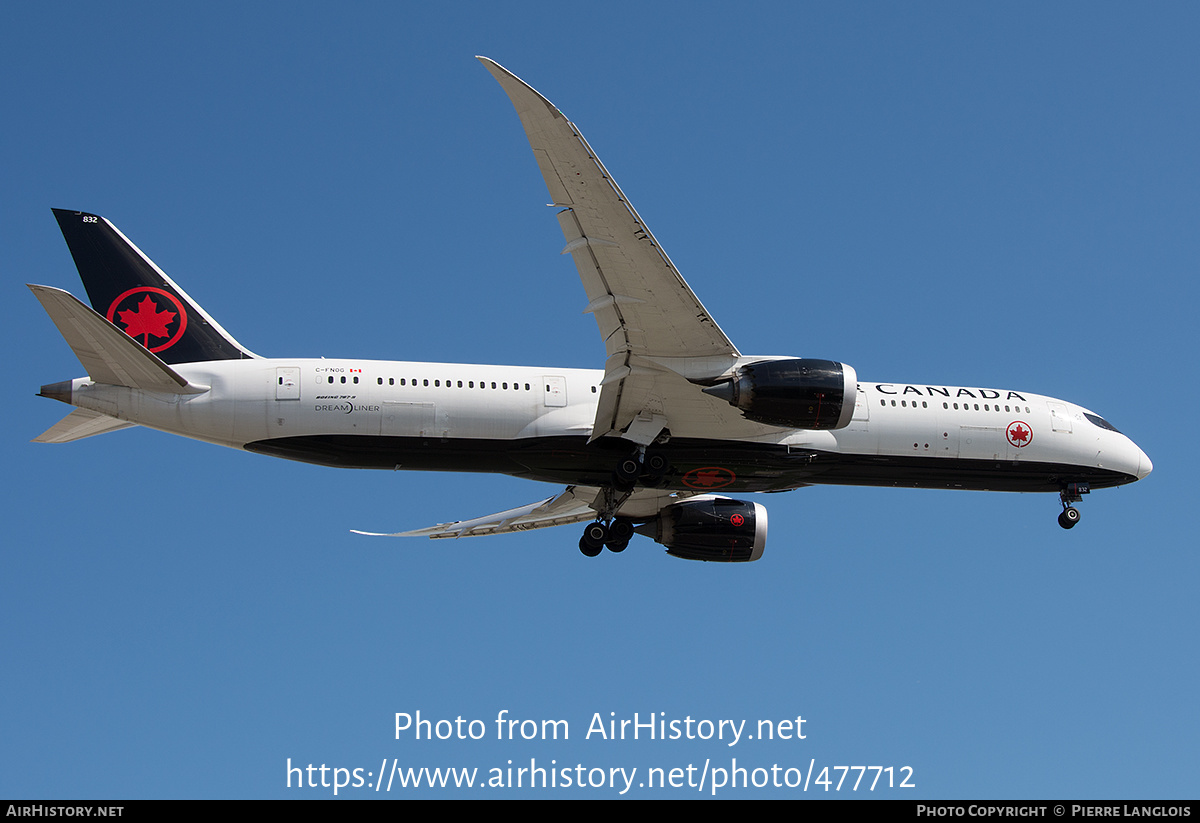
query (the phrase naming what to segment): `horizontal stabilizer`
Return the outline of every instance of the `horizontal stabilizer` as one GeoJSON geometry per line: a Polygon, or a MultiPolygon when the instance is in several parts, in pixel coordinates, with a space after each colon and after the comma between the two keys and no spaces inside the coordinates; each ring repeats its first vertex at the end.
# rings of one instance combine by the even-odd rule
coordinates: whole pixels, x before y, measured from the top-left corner
{"type": "Polygon", "coordinates": [[[51,287],[28,284],[93,381],[143,390],[183,394],[195,394],[207,391],[207,387],[194,386],[157,357],[95,311],[67,292],[51,287]]]}
{"type": "Polygon", "coordinates": [[[101,434],[136,426],[137,424],[117,419],[88,409],[76,408],[72,412],[31,442],[44,443],[66,443],[101,434]]]}

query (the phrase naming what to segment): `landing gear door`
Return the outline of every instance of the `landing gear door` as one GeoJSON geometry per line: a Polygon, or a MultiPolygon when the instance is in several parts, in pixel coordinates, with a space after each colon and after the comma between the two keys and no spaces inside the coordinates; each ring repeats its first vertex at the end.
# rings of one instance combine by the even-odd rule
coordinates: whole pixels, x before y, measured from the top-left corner
{"type": "Polygon", "coordinates": [[[567,405],[567,394],[565,378],[560,376],[545,376],[542,378],[544,391],[544,404],[548,407],[562,407],[567,405]]]}
{"type": "Polygon", "coordinates": [[[277,367],[276,372],[276,381],[275,392],[276,400],[300,400],[300,369],[293,367],[277,367]]]}

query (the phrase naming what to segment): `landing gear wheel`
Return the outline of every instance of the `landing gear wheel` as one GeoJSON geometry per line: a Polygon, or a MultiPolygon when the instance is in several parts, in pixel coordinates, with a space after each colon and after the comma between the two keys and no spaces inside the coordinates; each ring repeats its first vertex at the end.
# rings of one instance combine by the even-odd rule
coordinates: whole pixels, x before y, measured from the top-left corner
{"type": "Polygon", "coordinates": [[[1059,525],[1064,529],[1071,529],[1080,521],[1080,514],[1078,510],[1072,507],[1071,503],[1080,501],[1083,495],[1088,494],[1090,490],[1088,483],[1078,482],[1072,482],[1064,485],[1060,492],[1060,499],[1063,506],[1063,511],[1058,518],[1059,525]]]}
{"type": "Polygon", "coordinates": [[[610,525],[608,530],[609,534],[609,543],[622,543],[627,544],[634,535],[635,531],[633,522],[627,519],[620,518],[613,521],[610,525]]]}
{"type": "Polygon", "coordinates": [[[657,485],[663,479],[669,468],[669,464],[667,459],[663,454],[657,453],[651,453],[645,456],[643,477],[646,485],[653,486],[657,485]]]}
{"type": "Polygon", "coordinates": [[[635,533],[633,522],[624,518],[615,520],[609,525],[607,546],[610,551],[618,553],[624,550],[635,533]]]}
{"type": "Polygon", "coordinates": [[[1071,529],[1080,521],[1080,514],[1078,510],[1072,507],[1066,507],[1063,512],[1059,515],[1058,520],[1060,526],[1064,529],[1071,529]]]}
{"type": "Polygon", "coordinates": [[[579,542],[579,549],[584,556],[589,557],[597,557],[602,551],[604,546],[592,546],[587,542],[586,538],[581,538],[579,542]]]}
{"type": "Polygon", "coordinates": [[[653,453],[648,455],[645,461],[646,470],[651,473],[664,473],[667,467],[667,459],[663,454],[653,453]]]}
{"type": "Polygon", "coordinates": [[[632,456],[622,459],[613,472],[614,487],[619,490],[628,490],[634,487],[642,470],[642,465],[636,457],[632,456]]]}
{"type": "Polygon", "coordinates": [[[606,542],[610,539],[608,527],[602,522],[597,521],[588,524],[585,528],[581,541],[590,547],[595,549],[597,554],[603,547],[606,542]]]}

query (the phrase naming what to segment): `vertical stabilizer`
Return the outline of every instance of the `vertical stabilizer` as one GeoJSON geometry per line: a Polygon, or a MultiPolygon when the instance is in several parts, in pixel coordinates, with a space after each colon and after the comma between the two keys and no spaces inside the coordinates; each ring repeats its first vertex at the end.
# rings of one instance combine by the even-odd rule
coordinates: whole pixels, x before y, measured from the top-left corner
{"type": "Polygon", "coordinates": [[[164,362],[170,364],[255,357],[235,340],[139,249],[106,219],[100,216],[76,211],[53,209],[54,213],[71,253],[94,309],[164,362]]]}

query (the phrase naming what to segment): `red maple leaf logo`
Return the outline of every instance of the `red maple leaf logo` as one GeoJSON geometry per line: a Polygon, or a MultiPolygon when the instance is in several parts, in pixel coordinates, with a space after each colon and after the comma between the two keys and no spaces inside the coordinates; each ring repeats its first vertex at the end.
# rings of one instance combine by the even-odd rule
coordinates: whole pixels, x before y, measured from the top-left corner
{"type": "Polygon", "coordinates": [[[732,525],[739,527],[744,524],[744,517],[740,514],[734,514],[731,518],[732,525]]]}
{"type": "Polygon", "coordinates": [[[735,474],[727,468],[717,467],[706,467],[691,470],[682,479],[684,484],[692,488],[706,489],[723,487],[732,484],[736,479],[735,474]]]}
{"type": "Polygon", "coordinates": [[[132,337],[143,336],[143,345],[149,349],[149,337],[163,338],[169,335],[167,325],[175,319],[177,313],[165,310],[159,311],[157,303],[148,294],[137,306],[137,311],[125,310],[118,312],[121,322],[125,324],[125,331],[132,337]]]}
{"type": "Polygon", "coordinates": [[[1028,445],[1032,440],[1033,433],[1031,429],[1020,421],[1015,421],[1009,425],[1006,433],[1009,441],[1015,448],[1021,448],[1028,445]]]}

